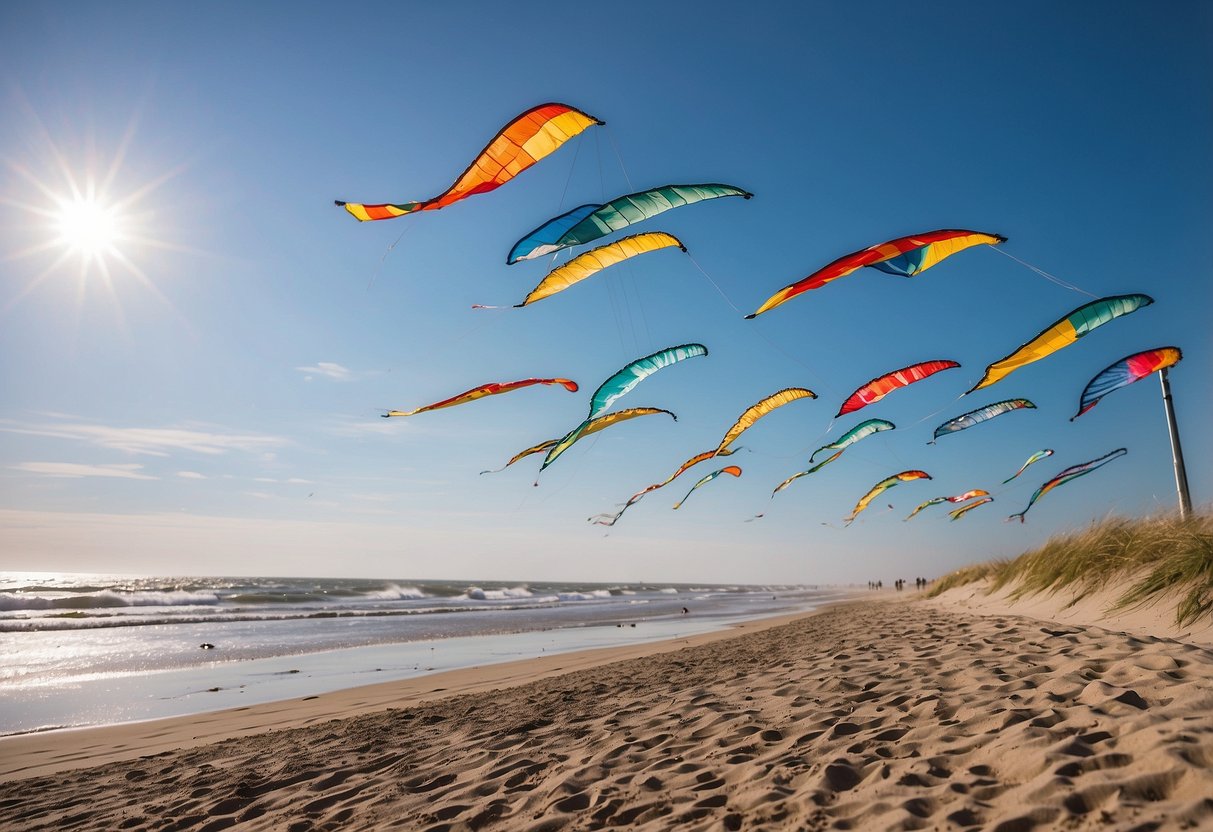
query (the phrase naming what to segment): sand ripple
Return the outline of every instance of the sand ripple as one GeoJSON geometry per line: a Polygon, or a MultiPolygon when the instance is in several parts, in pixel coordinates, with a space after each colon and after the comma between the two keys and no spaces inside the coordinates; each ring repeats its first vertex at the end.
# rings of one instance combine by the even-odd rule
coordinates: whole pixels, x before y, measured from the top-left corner
{"type": "Polygon", "coordinates": [[[1012,616],[981,617],[904,603],[845,606],[775,629],[500,690],[56,775],[0,785],[0,825],[14,829],[294,830],[349,829],[462,830],[725,829],[831,829],[1144,830],[1213,828],[1213,651],[1193,645],[1012,616]]]}

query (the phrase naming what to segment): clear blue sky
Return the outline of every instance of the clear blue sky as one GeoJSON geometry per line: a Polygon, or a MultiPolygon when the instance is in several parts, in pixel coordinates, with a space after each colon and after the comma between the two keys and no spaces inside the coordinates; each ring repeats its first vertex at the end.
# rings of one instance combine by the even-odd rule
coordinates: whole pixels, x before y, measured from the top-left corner
{"type": "Polygon", "coordinates": [[[0,153],[0,385],[0,569],[534,579],[827,582],[937,574],[974,560],[1010,555],[1110,513],[1140,515],[1175,505],[1170,455],[1156,379],[1119,391],[1071,425],[1082,386],[1116,358],[1172,343],[1186,352],[1172,378],[1195,502],[1213,499],[1209,236],[1213,221],[1213,8],[1202,2],[1139,3],[563,4],[114,4],[31,2],[0,9],[0,153]],[[680,252],[655,252],[528,309],[474,313],[469,305],[517,303],[551,266],[549,260],[503,265],[514,240],[563,209],[666,183],[730,182],[757,194],[674,210],[635,229],[675,233],[741,312],[841,254],[903,234],[957,226],[1007,235],[1005,251],[1099,295],[1145,291],[1157,302],[973,397],[952,401],[998,359],[1089,298],[1060,288],[986,246],[964,252],[911,281],[865,270],[745,322],[680,252]],[[606,120],[499,190],[434,213],[359,225],[331,201],[407,201],[441,193],[504,122],[542,101],[564,101],[606,120]],[[595,386],[626,362],[657,349],[691,340],[712,351],[646,380],[617,405],[667,407],[680,417],[637,420],[580,442],[531,488],[536,461],[482,478],[517,451],[575,426],[595,386]],[[853,447],[836,463],[769,500],[772,487],[804,466],[843,397],[874,375],[935,357],[964,365],[887,398],[833,429],[878,416],[900,427],[853,447]],[[634,507],[611,532],[585,522],[715,443],[745,406],[785,386],[808,386],[820,395],[772,414],[742,438],[741,479],[722,478],[670,511],[710,462],[634,507]],[[121,255],[85,269],[53,242],[55,196],[91,179],[125,210],[121,255]],[[535,376],[570,376],[584,389],[534,388],[408,419],[381,420],[385,408],[411,409],[479,384],[535,376]],[[1003,523],[1048,476],[1123,445],[1128,456],[1043,498],[1023,525],[1003,523]],[[1023,395],[1039,406],[926,446],[937,423],[988,402],[1023,395]],[[901,523],[921,500],[973,488],[995,491],[996,502],[950,524],[939,506],[901,523]],[[834,528],[872,483],[907,467],[935,476],[888,491],[849,529],[834,528]],[[1042,447],[1058,451],[1003,490],[997,484],[1042,447]]]}

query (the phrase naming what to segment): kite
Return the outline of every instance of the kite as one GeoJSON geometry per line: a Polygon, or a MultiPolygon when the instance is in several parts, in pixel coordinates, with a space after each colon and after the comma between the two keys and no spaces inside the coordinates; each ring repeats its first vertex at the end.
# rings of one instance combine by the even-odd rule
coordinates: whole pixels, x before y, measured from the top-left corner
{"type": "Polygon", "coordinates": [[[986,496],[968,505],[962,506],[956,509],[949,511],[951,521],[956,521],[975,508],[988,503],[993,502],[993,497],[986,496]]]}
{"type": "Polygon", "coordinates": [[[860,387],[843,403],[835,418],[851,413],[880,400],[894,390],[922,380],[938,372],[962,366],[956,362],[948,360],[933,360],[915,364],[883,375],[873,379],[860,387]]]}
{"type": "Polygon", "coordinates": [[[730,185],[716,184],[669,185],[619,197],[607,203],[582,205],[545,223],[527,234],[512,247],[506,262],[511,265],[523,260],[528,260],[572,246],[584,244],[673,208],[715,198],[737,196],[749,199],[754,195],[744,190],[730,185]]]}
{"type": "Polygon", "coordinates": [[[687,460],[672,474],[662,482],[653,484],[632,495],[610,523],[604,523],[594,518],[590,520],[606,525],[613,525],[626,510],[647,494],[666,486],[690,468],[705,460],[719,456],[727,456],[735,451],[728,448],[738,437],[764,416],[776,409],[796,400],[804,398],[816,398],[816,394],[806,388],[785,388],[763,399],[746,409],[726,432],[716,449],[699,453],[687,460]]]}
{"type": "Polygon", "coordinates": [[[1032,495],[1026,508],[1021,512],[1010,515],[1007,520],[1018,518],[1020,522],[1024,522],[1026,514],[1037,500],[1053,489],[1091,472],[1119,457],[1127,454],[1127,448],[1119,448],[1099,458],[1067,468],[1059,474],[1045,483],[1032,495]]]}
{"type": "Polygon", "coordinates": [[[695,490],[711,481],[722,474],[728,474],[734,477],[739,477],[742,473],[742,469],[737,466],[728,466],[711,473],[699,480],[687,493],[683,498],[672,507],[677,510],[689,497],[695,490]]]}
{"type": "Polygon", "coordinates": [[[593,420],[602,414],[618,399],[630,391],[644,379],[663,368],[689,358],[709,355],[705,345],[692,343],[667,348],[631,362],[609,378],[596,390],[591,399],[589,413],[585,420],[550,448],[541,467],[541,473],[583,435],[593,420]]]}
{"type": "Polygon", "coordinates": [[[839,458],[843,450],[839,450],[819,464],[813,466],[807,470],[795,474],[785,480],[772,491],[772,498],[777,493],[789,486],[792,482],[801,477],[814,473],[823,467],[839,458]]]}
{"type": "Polygon", "coordinates": [[[945,502],[958,503],[980,496],[988,496],[988,492],[981,489],[974,489],[959,495],[938,497],[925,501],[916,508],[905,518],[903,522],[911,519],[918,513],[927,507],[945,502]]]}
{"type": "Polygon", "coordinates": [[[1031,340],[1010,354],[988,366],[983,377],[967,394],[994,384],[1021,367],[1039,360],[1073,343],[1101,325],[1153,303],[1153,298],[1143,294],[1130,294],[1103,298],[1079,307],[1057,321],[1031,340]]]}
{"type": "Polygon", "coordinates": [[[1020,409],[1036,409],[1035,405],[1027,399],[1011,399],[998,402],[979,408],[947,421],[935,429],[932,440],[927,444],[935,444],[939,437],[958,432],[1008,412],[1020,409]]]}
{"type": "MultiPolygon", "coordinates": [[[[591,421],[584,431],[582,435],[590,435],[620,422],[643,416],[664,413],[677,421],[677,416],[670,411],[658,408],[642,407],[622,410],[606,414],[591,421]]],[[[482,474],[499,472],[528,456],[546,451],[560,441],[559,439],[550,439],[516,454],[500,469],[481,471],[482,474]]]]}
{"type": "Polygon", "coordinates": [[[715,453],[717,455],[760,419],[772,411],[793,401],[804,398],[816,398],[816,394],[806,388],[785,388],[757,402],[741,414],[734,424],[725,434],[719,444],[715,453]]]}
{"type": "Polygon", "coordinates": [[[1005,242],[1006,238],[999,235],[963,230],[939,230],[919,235],[904,237],[854,252],[836,260],[808,276],[782,289],[771,297],[755,312],[745,318],[751,319],[805,292],[816,289],[866,266],[876,268],[889,274],[911,277],[916,275],[955,253],[973,246],[983,244],[995,245],[1005,242]]]}
{"type": "Polygon", "coordinates": [[[587,420],[592,420],[606,410],[618,399],[630,391],[643,380],[659,370],[685,359],[708,355],[708,349],[702,344],[692,343],[667,348],[631,362],[602,383],[592,396],[587,420]]]}
{"type": "Polygon", "coordinates": [[[1069,421],[1073,421],[1095,406],[1103,397],[1116,390],[1138,381],[1157,371],[1173,366],[1182,359],[1182,351],[1176,347],[1162,347],[1133,354],[1114,363],[1096,375],[1087,385],[1080,398],[1079,410],[1069,421]]]}
{"type": "MultiPolygon", "coordinates": [[[[587,519],[588,521],[599,525],[612,526],[620,519],[625,511],[637,502],[646,494],[671,482],[687,468],[692,465],[683,465],[677,472],[662,483],[651,486],[631,496],[622,506],[619,511],[613,514],[607,513],[596,515],[587,519]]],[[[735,449],[727,449],[718,453],[706,452],[695,457],[692,464],[696,464],[714,456],[729,456],[742,449],[740,447],[735,449]]]]}
{"type": "Polygon", "coordinates": [[[931,479],[930,475],[920,470],[907,470],[889,477],[879,482],[866,494],[859,500],[852,512],[844,521],[844,525],[849,526],[864,509],[878,496],[886,490],[902,482],[920,479],[931,479]]]}
{"type": "Polygon", "coordinates": [[[572,380],[560,378],[542,379],[533,378],[524,380],[502,383],[489,383],[472,389],[450,398],[406,412],[393,410],[383,414],[383,418],[415,415],[424,412],[463,404],[487,396],[494,395],[537,384],[550,385],[561,384],[570,392],[577,392],[579,388],[578,384],[572,380]]]}
{"type": "MultiPolygon", "coordinates": [[[[837,441],[822,446],[813,452],[810,457],[810,463],[812,463],[817,453],[829,449],[835,449],[839,451],[877,432],[895,429],[895,425],[885,420],[877,419],[869,419],[859,424],[845,433],[837,441]]],[[[836,453],[828,462],[837,457],[836,453]]]]}
{"type": "Polygon", "coordinates": [[[627,237],[584,253],[551,271],[515,308],[520,308],[558,293],[608,267],[637,255],[665,248],[676,247],[686,253],[686,247],[674,236],[661,232],[650,232],[627,237]]]}
{"type": "Polygon", "coordinates": [[[360,221],[388,219],[420,211],[438,210],[474,194],[486,193],[496,189],[559,148],[565,142],[591,126],[605,123],[565,104],[547,103],[524,112],[504,127],[489,143],[447,191],[429,200],[396,204],[363,204],[340,201],[334,202],[360,221]]]}
{"type": "Polygon", "coordinates": [[[1025,471],[1027,467],[1040,460],[1046,458],[1055,452],[1051,449],[1044,449],[1033,453],[1017,472],[1001,483],[1005,484],[1016,478],[1025,471]]]}

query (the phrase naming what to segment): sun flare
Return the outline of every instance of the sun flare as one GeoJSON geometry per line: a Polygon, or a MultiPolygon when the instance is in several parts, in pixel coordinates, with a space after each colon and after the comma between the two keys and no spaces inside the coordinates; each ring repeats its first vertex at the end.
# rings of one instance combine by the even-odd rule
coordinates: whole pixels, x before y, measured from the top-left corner
{"type": "MultiPolygon", "coordinates": [[[[165,188],[185,168],[180,166],[153,173],[145,160],[135,160],[135,119],[109,154],[94,147],[68,154],[34,113],[29,112],[30,132],[40,137],[37,151],[25,158],[0,160],[13,176],[12,185],[0,193],[0,202],[26,215],[27,221],[14,226],[25,234],[26,245],[6,253],[0,261],[28,261],[30,266],[23,284],[5,305],[11,307],[39,289],[58,291],[74,286],[78,306],[100,292],[117,303],[119,295],[137,286],[168,302],[155,283],[164,273],[162,252],[194,253],[194,249],[171,241],[178,234],[166,224],[166,213],[161,209],[165,188]]],[[[81,143],[69,137],[65,144],[75,147],[81,143]]]]}
{"type": "Polygon", "coordinates": [[[90,198],[77,198],[61,203],[55,222],[60,242],[86,259],[100,258],[106,254],[116,253],[121,239],[121,218],[113,207],[90,198]]]}

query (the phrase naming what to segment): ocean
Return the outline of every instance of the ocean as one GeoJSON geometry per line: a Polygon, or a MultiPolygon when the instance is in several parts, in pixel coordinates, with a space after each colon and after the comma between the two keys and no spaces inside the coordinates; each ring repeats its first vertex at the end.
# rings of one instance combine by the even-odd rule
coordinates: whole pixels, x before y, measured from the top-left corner
{"type": "Polygon", "coordinates": [[[0,735],[192,714],[539,655],[672,638],[719,629],[742,620],[807,610],[847,594],[844,590],[806,586],[776,586],[340,579],[149,577],[47,573],[0,573],[0,735]]]}

